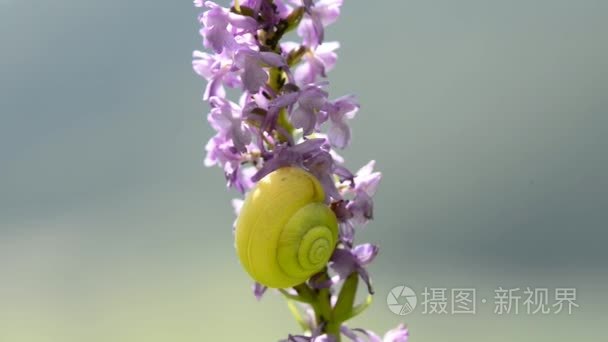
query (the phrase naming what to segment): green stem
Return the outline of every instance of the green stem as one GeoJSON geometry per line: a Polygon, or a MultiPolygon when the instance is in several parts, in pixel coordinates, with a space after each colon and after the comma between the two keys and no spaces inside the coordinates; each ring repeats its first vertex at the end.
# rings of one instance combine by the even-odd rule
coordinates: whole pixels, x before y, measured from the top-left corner
{"type": "MultiPolygon", "coordinates": [[[[314,310],[316,325],[322,327],[322,332],[334,336],[337,342],[341,342],[341,337],[340,328],[342,324],[350,315],[357,285],[358,275],[354,274],[347,279],[338,297],[338,301],[333,308],[331,304],[331,294],[329,288],[315,289],[304,283],[294,287],[298,294],[294,295],[290,294],[285,291],[280,291],[289,299],[307,303],[314,310]]],[[[329,276],[326,271],[318,280],[322,282],[329,280],[329,276]]],[[[299,315],[295,315],[297,320],[299,315]]]]}
{"type": "MultiPolygon", "coordinates": [[[[298,7],[291,12],[286,19],[280,21],[274,29],[261,32],[259,34],[260,43],[264,45],[265,48],[280,54],[281,51],[279,43],[284,34],[296,28],[300,22],[304,15],[305,7],[298,7]]],[[[269,68],[269,73],[268,86],[274,90],[278,95],[288,78],[282,68],[277,67],[269,68]]],[[[283,142],[290,140],[293,136],[293,133],[295,129],[289,121],[287,111],[282,108],[277,121],[277,125],[284,129],[289,136],[284,136],[278,133],[278,139],[283,142]]],[[[299,61],[306,50],[301,48],[298,54],[292,57],[296,58],[288,65],[292,66],[299,61]]],[[[245,7],[240,6],[238,1],[235,1],[235,9],[239,14],[245,7]]],[[[272,4],[273,0],[265,0],[272,4]]]]}
{"type": "MultiPolygon", "coordinates": [[[[275,67],[269,69],[269,77],[268,84],[274,91],[278,93],[282,88],[285,82],[284,72],[279,68],[275,67]]],[[[288,134],[293,136],[294,127],[289,121],[287,112],[284,108],[281,109],[277,120],[277,124],[285,130],[288,134]]],[[[282,142],[288,141],[290,137],[282,136],[280,133],[278,137],[282,142]]]]}
{"type": "Polygon", "coordinates": [[[279,92],[282,87],[284,82],[283,73],[281,69],[277,67],[270,68],[268,84],[274,91],[279,92]]]}
{"type": "Polygon", "coordinates": [[[341,322],[330,322],[326,324],[324,331],[329,335],[331,335],[335,337],[335,342],[340,342],[341,340],[341,335],[340,330],[341,322]]]}

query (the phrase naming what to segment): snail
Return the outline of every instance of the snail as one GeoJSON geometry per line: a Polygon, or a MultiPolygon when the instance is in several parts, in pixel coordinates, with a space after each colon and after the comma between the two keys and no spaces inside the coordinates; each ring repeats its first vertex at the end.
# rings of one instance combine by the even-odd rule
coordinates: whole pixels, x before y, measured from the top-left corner
{"type": "Polygon", "coordinates": [[[287,288],[303,283],[310,277],[323,269],[332,255],[338,240],[338,223],[334,213],[325,202],[325,194],[319,181],[311,174],[301,168],[293,167],[282,167],[263,177],[247,195],[236,222],[235,236],[237,253],[242,265],[252,278],[261,284],[273,288],[287,288]]]}

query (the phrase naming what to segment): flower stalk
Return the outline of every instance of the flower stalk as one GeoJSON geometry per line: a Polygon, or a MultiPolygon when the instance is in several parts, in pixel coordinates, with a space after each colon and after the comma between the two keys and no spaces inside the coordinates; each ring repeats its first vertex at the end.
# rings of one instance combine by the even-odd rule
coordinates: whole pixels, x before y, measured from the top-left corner
{"type": "MultiPolygon", "coordinates": [[[[289,335],[285,341],[305,342],[340,341],[345,337],[353,341],[405,342],[409,331],[402,325],[390,331],[382,338],[369,330],[348,328],[348,321],[365,310],[371,303],[373,288],[367,268],[379,252],[379,248],[372,243],[354,244],[356,231],[364,228],[373,217],[373,198],[381,178],[373,160],[354,173],[349,170],[338,152],[348,147],[351,140],[350,123],[360,108],[356,97],[349,95],[329,100],[327,75],[336,65],[339,42],[325,42],[325,28],[337,21],[343,0],[234,0],[229,8],[210,1],[194,0],[194,6],[205,9],[199,18],[204,47],[209,51],[193,51],[193,70],[208,82],[202,98],[211,106],[207,119],[216,133],[206,145],[205,166],[218,166],[223,170],[228,186],[245,195],[265,176],[283,167],[292,166],[304,169],[318,180],[325,193],[325,202],[339,222],[339,240],[328,263],[323,270],[303,283],[290,288],[278,289],[285,297],[290,310],[303,330],[301,334],[289,335]],[[359,287],[367,289],[369,295],[363,303],[356,303],[356,294],[359,287]],[[243,93],[238,99],[230,98],[226,88],[240,89],[243,93]],[[299,42],[283,41],[289,31],[296,31],[299,42]]],[[[259,300],[267,290],[262,284],[254,283],[254,294],[259,300]]],[[[238,199],[233,201],[237,215],[243,200],[238,199]]]]}

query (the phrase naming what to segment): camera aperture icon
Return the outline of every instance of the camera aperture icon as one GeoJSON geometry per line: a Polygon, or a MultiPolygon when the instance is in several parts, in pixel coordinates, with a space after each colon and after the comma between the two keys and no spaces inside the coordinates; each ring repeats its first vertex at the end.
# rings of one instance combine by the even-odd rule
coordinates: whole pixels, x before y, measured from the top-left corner
{"type": "Polygon", "coordinates": [[[388,294],[387,297],[387,305],[392,312],[398,315],[406,315],[414,311],[417,304],[417,297],[414,291],[410,288],[403,285],[394,287],[388,294]]]}

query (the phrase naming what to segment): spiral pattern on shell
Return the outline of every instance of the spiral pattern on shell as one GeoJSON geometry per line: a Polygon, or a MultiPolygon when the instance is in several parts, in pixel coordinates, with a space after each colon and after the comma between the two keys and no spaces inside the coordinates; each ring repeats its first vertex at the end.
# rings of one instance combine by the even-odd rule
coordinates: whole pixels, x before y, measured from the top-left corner
{"type": "Polygon", "coordinates": [[[334,212],[324,203],[325,195],[322,187],[316,178],[302,169],[293,167],[286,167],[277,170],[264,177],[247,196],[237,220],[235,235],[237,252],[242,265],[253,278],[260,283],[269,287],[280,288],[292,287],[305,281],[312,275],[323,269],[332,254],[338,239],[338,224],[334,212]]]}

